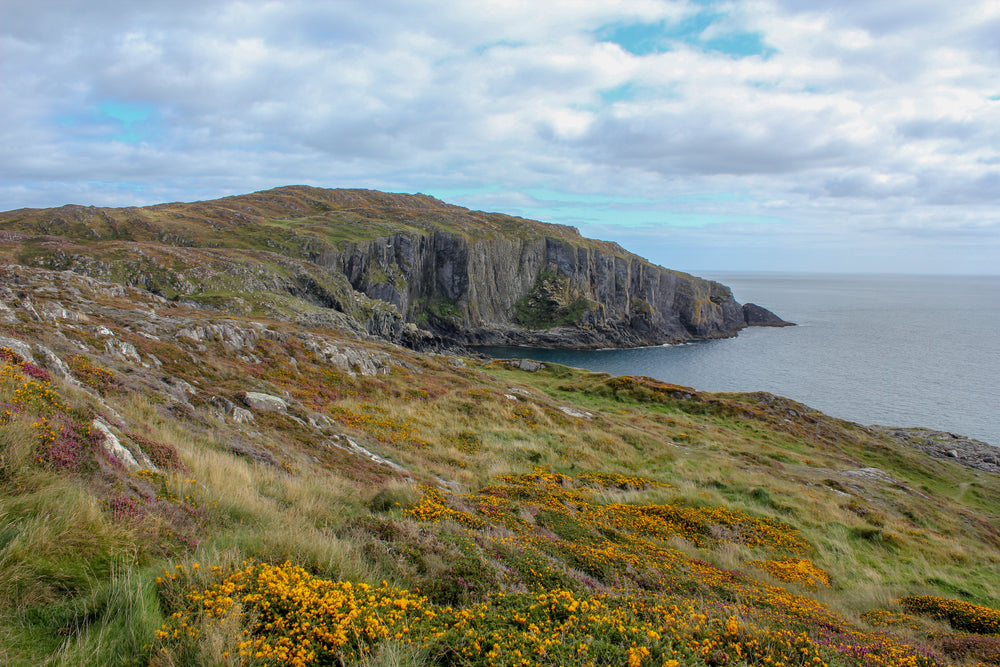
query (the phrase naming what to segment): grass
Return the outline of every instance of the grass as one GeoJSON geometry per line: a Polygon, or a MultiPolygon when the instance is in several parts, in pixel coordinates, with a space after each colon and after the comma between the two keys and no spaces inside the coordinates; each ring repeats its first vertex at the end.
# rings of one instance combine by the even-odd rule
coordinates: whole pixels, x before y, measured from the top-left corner
{"type": "Polygon", "coordinates": [[[242,351],[208,343],[192,363],[193,348],[164,334],[158,342],[135,336],[111,312],[106,323],[164,365],[153,371],[105,357],[101,341],[84,328],[61,327],[61,338],[32,323],[14,324],[4,334],[40,338],[65,357],[88,392],[36,373],[0,350],[0,656],[8,664],[278,664],[277,648],[299,649],[317,597],[364,584],[386,593],[380,600],[335,602],[308,632],[330,631],[338,610],[355,609],[365,618],[393,618],[388,634],[363,633],[346,643],[310,634],[330,662],[376,665],[654,664],[684,666],[764,664],[764,660],[831,665],[975,665],[990,653],[989,634],[977,644],[961,633],[1000,607],[1000,543],[995,526],[1000,512],[999,478],[926,458],[863,429],[764,395],[712,395],[640,378],[616,378],[550,364],[533,374],[501,364],[415,353],[326,331],[309,334],[392,357],[390,373],[353,377],[329,367],[302,345],[304,330],[289,322],[261,321],[275,334],[242,351]],[[47,434],[38,421],[83,423],[112,410],[129,426],[120,430],[126,445],[150,448],[161,470],[130,473],[88,449],[79,467],[59,467],[43,456],[47,434]],[[210,396],[233,397],[254,389],[289,397],[288,415],[258,413],[250,424],[238,424],[213,409],[210,396]],[[247,569],[302,584],[268,629],[258,623],[281,599],[281,587],[244,586],[233,578],[247,569]],[[197,389],[187,407],[164,395],[162,377],[182,378],[197,389]],[[405,468],[379,466],[339,447],[343,436],[405,468]],[[220,595],[230,583],[233,605],[217,616],[207,613],[202,595],[220,595]],[[868,466],[881,469],[881,478],[846,474],[868,466]],[[897,601],[919,598],[937,604],[916,609],[897,601]],[[567,416],[565,405],[591,413],[590,419],[567,416]],[[128,516],[114,510],[116,500],[136,509],[128,516]]]}

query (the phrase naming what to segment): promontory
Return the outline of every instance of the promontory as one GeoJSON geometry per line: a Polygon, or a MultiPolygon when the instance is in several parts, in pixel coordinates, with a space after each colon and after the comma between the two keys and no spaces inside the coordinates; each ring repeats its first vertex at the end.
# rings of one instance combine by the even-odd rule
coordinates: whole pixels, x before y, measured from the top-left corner
{"type": "Polygon", "coordinates": [[[293,186],[202,202],[164,204],[146,207],[104,208],[71,205],[47,209],[23,209],[0,214],[0,235],[16,263],[80,274],[144,288],[164,298],[193,305],[324,326],[352,327],[361,332],[419,348],[442,344],[518,344],[568,348],[629,347],[733,336],[745,326],[782,326],[789,324],[760,306],[738,303],[726,285],[657,266],[614,243],[585,238],[574,228],[495,213],[472,211],[425,195],[293,186]]]}

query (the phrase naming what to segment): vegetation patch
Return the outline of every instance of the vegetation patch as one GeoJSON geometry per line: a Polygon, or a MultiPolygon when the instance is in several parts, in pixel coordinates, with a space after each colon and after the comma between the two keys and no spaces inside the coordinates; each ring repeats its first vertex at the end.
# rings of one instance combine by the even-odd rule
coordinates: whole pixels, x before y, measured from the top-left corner
{"type": "Polygon", "coordinates": [[[897,602],[912,613],[921,614],[948,621],[956,630],[977,634],[1000,635],[1000,612],[995,609],[963,601],[935,596],[912,596],[899,599],[897,602]]]}
{"type": "MultiPolygon", "coordinates": [[[[994,611],[1000,598],[1000,561],[994,518],[1000,515],[1000,478],[927,458],[880,435],[766,394],[708,394],[642,377],[615,378],[550,363],[532,373],[500,362],[417,353],[326,327],[227,313],[228,323],[260,334],[252,345],[178,341],[176,330],[213,322],[219,313],[90,279],[0,266],[14,316],[1,324],[3,336],[45,346],[65,361],[84,388],[62,378],[63,368],[47,355],[26,364],[11,345],[0,352],[0,662],[15,665],[416,665],[608,665],[693,667],[779,665],[846,667],[978,667],[997,662],[994,611]],[[140,448],[157,468],[131,472],[107,456],[90,427],[101,417],[137,455],[140,448]],[[287,412],[235,411],[242,391],[282,396],[287,412]],[[99,325],[128,334],[142,362],[106,352],[99,325]],[[321,351],[329,346],[385,363],[347,369],[321,351]],[[90,319],[36,320],[23,309],[27,293],[38,313],[89,313],[90,319]],[[886,475],[843,476],[862,467],[877,468],[886,475]],[[592,418],[567,418],[565,406],[592,418]]],[[[308,203],[272,242],[302,254],[323,251],[325,210],[308,203]]],[[[134,230],[175,244],[161,247],[196,265],[185,244],[204,242],[179,218],[172,230],[134,230]]],[[[226,209],[227,224],[251,226],[248,211],[226,209]]],[[[112,234],[110,226],[82,210],[83,223],[112,234]]],[[[182,269],[194,285],[221,268],[213,265],[200,274],[182,269]]],[[[266,267],[296,281],[293,265],[266,267]]],[[[299,297],[274,294],[284,304],[299,297]]]]}
{"type": "Polygon", "coordinates": [[[531,290],[514,304],[513,321],[529,329],[546,329],[577,324],[583,316],[594,308],[594,302],[584,296],[572,294],[567,277],[553,270],[546,270],[540,274],[531,290]]]}

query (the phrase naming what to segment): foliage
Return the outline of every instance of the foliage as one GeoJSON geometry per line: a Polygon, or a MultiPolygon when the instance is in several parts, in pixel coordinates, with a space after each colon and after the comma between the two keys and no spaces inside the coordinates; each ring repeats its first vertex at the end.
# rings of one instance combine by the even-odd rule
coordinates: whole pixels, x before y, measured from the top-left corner
{"type": "Polygon", "coordinates": [[[897,602],[912,613],[916,613],[946,620],[957,630],[978,634],[1000,635],[1000,611],[987,607],[963,601],[928,595],[929,596],[913,596],[901,598],[897,602]]]}
{"type": "MultiPolygon", "coordinates": [[[[868,431],[771,395],[711,395],[647,378],[618,378],[550,364],[529,373],[505,364],[404,350],[320,325],[229,313],[231,326],[258,333],[243,342],[206,341],[201,347],[166,336],[174,322],[211,324],[220,314],[64,273],[32,295],[40,314],[50,299],[83,312],[77,293],[104,307],[87,311],[117,331],[128,331],[144,362],[136,364],[107,352],[95,322],[23,318],[3,324],[3,336],[43,343],[68,362],[73,379],[52,359],[27,364],[10,348],[0,348],[0,658],[6,664],[257,665],[277,664],[442,665],[716,665],[945,666],[996,662],[996,636],[987,634],[1000,592],[999,482],[993,476],[930,460],[868,431]],[[116,427],[127,447],[144,452],[158,469],[130,472],[103,455],[90,426],[97,417],[116,427]],[[220,407],[247,390],[285,396],[288,412],[236,416],[220,407]],[[333,363],[320,350],[329,345],[384,362],[374,375],[333,363]],[[886,475],[841,474],[876,467],[886,475]],[[566,407],[588,413],[588,418],[567,418],[566,407]]],[[[309,208],[268,230],[246,230],[257,241],[306,256],[308,242],[357,242],[323,226],[327,212],[309,208]]],[[[181,242],[194,236],[177,228],[168,246],[193,284],[215,274],[181,242]]],[[[217,292],[224,309],[240,280],[256,280],[242,265],[217,292]]]]}
{"type": "Polygon", "coordinates": [[[576,324],[586,312],[590,311],[595,306],[586,296],[570,294],[568,278],[553,270],[546,270],[539,275],[532,289],[515,303],[512,320],[530,329],[546,329],[576,324]]]}
{"type": "Polygon", "coordinates": [[[747,564],[764,570],[782,581],[799,584],[809,588],[830,587],[830,578],[828,574],[807,559],[801,558],[787,558],[789,559],[758,561],[751,561],[747,564]]]}

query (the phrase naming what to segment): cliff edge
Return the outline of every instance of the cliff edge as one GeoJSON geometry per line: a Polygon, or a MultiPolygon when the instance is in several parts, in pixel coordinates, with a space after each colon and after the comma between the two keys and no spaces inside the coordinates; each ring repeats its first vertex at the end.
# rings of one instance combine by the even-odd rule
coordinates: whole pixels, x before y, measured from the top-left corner
{"type": "Polygon", "coordinates": [[[726,285],[657,266],[613,243],[584,238],[575,228],[453,206],[428,196],[293,186],[205,202],[118,209],[72,206],[50,209],[25,209],[0,214],[0,233],[5,234],[7,261],[49,269],[66,270],[144,288],[171,300],[232,312],[346,327],[417,347],[435,340],[461,344],[521,344],[557,347],[629,347],[733,336],[745,326],[783,326],[789,324],[761,306],[737,303],[726,285]]]}

